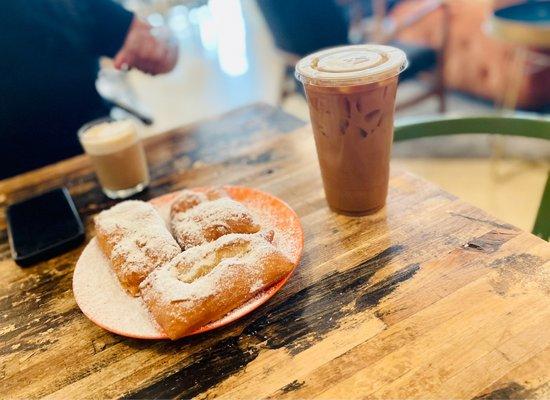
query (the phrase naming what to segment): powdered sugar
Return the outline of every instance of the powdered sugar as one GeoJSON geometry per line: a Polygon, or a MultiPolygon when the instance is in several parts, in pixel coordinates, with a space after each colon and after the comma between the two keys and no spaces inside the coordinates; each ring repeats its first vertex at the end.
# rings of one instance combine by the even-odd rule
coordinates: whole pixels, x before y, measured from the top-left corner
{"type": "MultiPolygon", "coordinates": [[[[86,315],[99,325],[111,331],[132,337],[155,338],[165,338],[166,336],[152,320],[140,298],[133,298],[124,292],[110,268],[107,260],[101,252],[94,238],[82,254],[74,273],[74,291],[77,302],[86,315]]],[[[273,229],[275,233],[274,244],[295,263],[300,260],[302,233],[296,215],[281,202],[262,192],[252,191],[252,196],[246,195],[252,189],[229,187],[227,192],[240,193],[237,198],[255,214],[254,219],[265,229],[273,229]]],[[[274,294],[280,285],[273,286],[265,290],[261,290],[265,283],[257,279],[250,282],[250,294],[259,291],[255,297],[217,321],[204,326],[198,331],[205,331],[225,324],[246,314],[264,302],[274,294]]],[[[160,217],[167,226],[170,218],[170,210],[175,194],[170,194],[157,199],[154,203],[160,217]]],[[[194,293],[195,298],[217,290],[213,282],[225,281],[228,277],[224,277],[221,272],[217,279],[203,279],[194,293]]],[[[181,271],[166,270],[177,285],[182,284],[177,275],[181,271]]],[[[229,257],[225,262],[229,264],[237,262],[237,259],[229,257]]],[[[232,235],[228,235],[224,240],[230,240],[232,235]]],[[[155,272],[165,268],[159,267],[155,272]]]]}
{"type": "Polygon", "coordinates": [[[163,220],[151,204],[135,200],[130,200],[118,204],[108,210],[101,212],[96,218],[96,229],[106,237],[113,245],[111,258],[123,260],[120,266],[122,273],[128,273],[150,269],[172,258],[182,251],[167,229],[163,220]]]}
{"type": "Polygon", "coordinates": [[[225,269],[219,267],[215,269],[208,275],[203,276],[190,283],[179,280],[176,272],[172,266],[166,265],[157,269],[142,283],[142,287],[151,286],[153,293],[167,303],[174,302],[182,302],[189,308],[193,307],[194,301],[199,300],[217,293],[223,288],[223,283],[227,277],[225,273],[225,269]]]}
{"type": "Polygon", "coordinates": [[[256,219],[262,227],[262,230],[274,230],[274,237],[273,244],[294,263],[298,263],[303,245],[301,238],[303,234],[301,228],[297,215],[286,207],[286,212],[281,212],[282,203],[278,202],[266,202],[264,198],[260,197],[244,198],[242,202],[247,208],[253,211],[256,219]]]}
{"type": "Polygon", "coordinates": [[[231,232],[238,233],[253,233],[258,231],[260,227],[248,209],[242,204],[228,197],[225,197],[210,201],[205,201],[197,205],[186,211],[173,213],[171,222],[172,230],[179,244],[185,249],[207,242],[214,240],[223,235],[231,232]]]}
{"type": "Polygon", "coordinates": [[[73,278],[73,289],[76,300],[82,310],[88,317],[99,325],[113,332],[127,335],[129,331],[136,337],[162,338],[166,336],[152,319],[141,298],[128,295],[121,287],[111,268],[107,259],[101,251],[94,237],[86,247],[77,263],[73,278]]]}
{"type": "MultiPolygon", "coordinates": [[[[86,316],[96,324],[114,333],[135,338],[154,339],[167,339],[166,335],[151,317],[141,298],[128,295],[121,287],[111,269],[108,261],[101,251],[94,237],[88,244],[81,255],[76,265],[73,277],[73,290],[77,304],[86,316]]],[[[248,313],[269,299],[275,293],[274,286],[264,291],[260,292],[246,303],[230,312],[221,319],[203,327],[201,331],[207,330],[224,325],[248,313]]]]}
{"type": "Polygon", "coordinates": [[[252,283],[252,284],[250,287],[250,293],[254,293],[258,291],[262,288],[263,288],[265,284],[264,283],[261,279],[259,279],[252,283]]]}
{"type": "Polygon", "coordinates": [[[201,203],[209,200],[206,193],[199,192],[192,190],[182,190],[179,195],[174,201],[172,207],[172,213],[180,212],[184,212],[201,203]]]}
{"type": "MultiPolygon", "coordinates": [[[[297,263],[301,254],[301,249],[303,245],[301,240],[302,232],[298,217],[288,206],[277,199],[274,201],[268,201],[272,196],[266,193],[259,192],[261,196],[244,196],[237,200],[246,207],[251,214],[255,222],[261,226],[262,231],[269,230],[273,230],[275,233],[274,245],[292,261],[297,263]]],[[[170,222],[170,210],[174,200],[156,205],[156,208],[168,225],[170,222]]],[[[231,196],[232,187],[225,188],[231,196]]],[[[186,190],[187,193],[192,190],[186,190]]]]}
{"type": "Polygon", "coordinates": [[[142,284],[140,288],[150,287],[158,298],[167,303],[176,301],[185,302],[185,306],[192,308],[195,301],[214,295],[223,290],[227,283],[239,278],[252,281],[250,293],[258,291],[263,285],[260,271],[255,267],[261,260],[278,251],[260,234],[229,234],[222,237],[213,242],[189,249],[180,254],[168,263],[154,270],[142,284]],[[241,273],[246,271],[245,276],[236,277],[232,275],[237,269],[228,267],[238,265],[241,273]]]}

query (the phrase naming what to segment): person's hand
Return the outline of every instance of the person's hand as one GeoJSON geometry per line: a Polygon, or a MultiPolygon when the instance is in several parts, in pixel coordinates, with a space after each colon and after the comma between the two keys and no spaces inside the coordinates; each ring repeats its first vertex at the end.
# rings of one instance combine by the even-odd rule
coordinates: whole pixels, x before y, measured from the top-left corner
{"type": "Polygon", "coordinates": [[[144,72],[154,75],[168,72],[172,70],[177,63],[178,51],[177,45],[171,35],[166,29],[158,28],[153,28],[147,23],[141,20],[137,17],[134,17],[129,29],[123,46],[116,55],[114,59],[114,66],[118,69],[125,69],[136,68],[144,72]]]}

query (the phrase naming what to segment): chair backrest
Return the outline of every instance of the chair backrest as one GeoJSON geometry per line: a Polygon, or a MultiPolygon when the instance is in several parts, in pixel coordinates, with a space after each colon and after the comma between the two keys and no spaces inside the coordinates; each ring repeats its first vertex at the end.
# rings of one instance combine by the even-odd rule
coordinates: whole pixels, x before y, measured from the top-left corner
{"type": "Polygon", "coordinates": [[[344,9],[333,0],[256,0],[273,35],[277,47],[281,50],[299,56],[303,56],[323,48],[340,45],[348,43],[348,22],[344,14],[344,9]]]}
{"type": "Polygon", "coordinates": [[[394,136],[394,141],[401,141],[424,137],[437,136],[444,136],[456,134],[477,134],[481,133],[496,134],[512,136],[520,136],[545,139],[550,139],[550,118],[526,113],[516,113],[517,117],[486,115],[488,116],[463,117],[441,116],[414,118],[405,118],[396,121],[394,136]]]}
{"type": "MultiPolygon", "coordinates": [[[[427,118],[408,118],[397,120],[394,133],[394,141],[401,141],[419,138],[459,134],[474,134],[485,133],[536,138],[550,140],[550,118],[526,113],[516,113],[516,117],[499,116],[455,117],[440,116],[427,118]]],[[[541,202],[532,232],[546,240],[550,239],[550,173],[549,173],[541,202]]]]}

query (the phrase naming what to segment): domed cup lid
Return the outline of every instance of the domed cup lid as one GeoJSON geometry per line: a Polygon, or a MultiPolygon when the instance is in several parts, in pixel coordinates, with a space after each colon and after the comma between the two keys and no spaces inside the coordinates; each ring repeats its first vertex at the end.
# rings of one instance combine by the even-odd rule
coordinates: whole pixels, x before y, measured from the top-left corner
{"type": "Polygon", "coordinates": [[[401,73],[408,65],[405,53],[400,49],[390,46],[371,44],[362,44],[336,47],[320,51],[309,55],[301,59],[296,66],[295,75],[302,83],[321,86],[349,86],[365,84],[381,81],[395,76],[401,73]]]}

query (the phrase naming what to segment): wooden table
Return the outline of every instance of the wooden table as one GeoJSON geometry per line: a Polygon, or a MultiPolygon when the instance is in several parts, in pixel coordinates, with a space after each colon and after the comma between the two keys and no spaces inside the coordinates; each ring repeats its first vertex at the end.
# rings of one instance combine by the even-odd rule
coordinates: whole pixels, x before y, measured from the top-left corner
{"type": "MultiPolygon", "coordinates": [[[[492,217],[419,178],[402,171],[392,171],[388,208],[371,217],[351,218],[330,213],[325,204],[311,133],[300,121],[272,107],[256,105],[151,139],[147,145],[153,181],[144,199],[189,186],[234,183],[265,189],[287,201],[300,215],[306,234],[305,253],[300,267],[284,289],[262,308],[226,328],[174,342],[133,340],[108,333],[87,320],[75,304],[71,288],[72,272],[82,247],[34,267],[21,269],[10,260],[4,220],[0,221],[0,398],[31,398],[49,396],[56,398],[150,397],[303,398],[550,398],[550,348],[550,244],[492,217]]],[[[2,205],[58,185],[68,185],[88,229],[87,240],[92,237],[91,216],[114,203],[102,195],[86,158],[80,157],[10,180],[1,181],[2,205]]]]}

